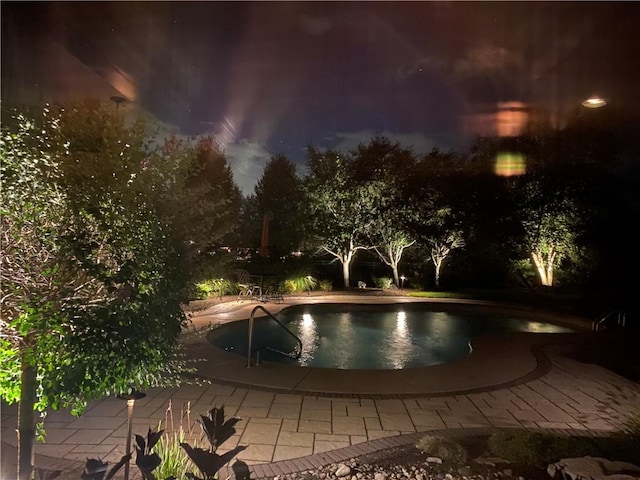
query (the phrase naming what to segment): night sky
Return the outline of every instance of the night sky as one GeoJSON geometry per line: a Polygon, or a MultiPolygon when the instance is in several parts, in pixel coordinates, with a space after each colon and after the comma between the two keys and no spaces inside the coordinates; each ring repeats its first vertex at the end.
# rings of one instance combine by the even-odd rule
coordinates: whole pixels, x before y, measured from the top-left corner
{"type": "Polygon", "coordinates": [[[150,113],[168,128],[184,135],[215,134],[223,145],[242,192],[249,193],[271,154],[283,154],[302,166],[307,145],[346,151],[380,133],[422,154],[434,148],[463,150],[477,133],[492,133],[499,102],[518,102],[545,115],[556,126],[561,126],[583,98],[596,94],[608,99],[608,107],[640,112],[637,90],[640,83],[640,3],[636,2],[230,2],[2,2],[2,104],[65,99],[89,94],[107,100],[115,95],[129,99],[126,108],[150,113]]]}

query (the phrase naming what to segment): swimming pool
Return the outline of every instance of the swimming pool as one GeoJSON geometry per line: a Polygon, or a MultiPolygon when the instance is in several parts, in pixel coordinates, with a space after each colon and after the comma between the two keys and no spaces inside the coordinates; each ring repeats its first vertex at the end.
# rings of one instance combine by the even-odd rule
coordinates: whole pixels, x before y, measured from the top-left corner
{"type": "MultiPolygon", "coordinates": [[[[571,328],[546,322],[526,314],[503,313],[494,309],[462,307],[437,307],[422,303],[368,305],[358,304],[328,304],[298,305],[286,308],[278,314],[278,319],[302,340],[301,358],[295,359],[264,349],[268,347],[285,352],[294,352],[296,341],[270,318],[255,318],[252,350],[260,350],[260,360],[310,367],[351,370],[358,369],[371,369],[388,370],[432,366],[450,363],[468,355],[472,351],[473,339],[485,335],[497,335],[511,332],[560,333],[573,332],[571,328]]],[[[208,336],[209,343],[230,353],[247,356],[248,333],[248,320],[232,322],[212,330],[208,336]]]]}

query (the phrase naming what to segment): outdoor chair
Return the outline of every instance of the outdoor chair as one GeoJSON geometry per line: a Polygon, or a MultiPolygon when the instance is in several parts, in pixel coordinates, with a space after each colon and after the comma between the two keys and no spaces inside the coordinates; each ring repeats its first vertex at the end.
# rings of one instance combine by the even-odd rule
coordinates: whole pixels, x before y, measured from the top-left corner
{"type": "Polygon", "coordinates": [[[237,300],[246,299],[260,298],[262,293],[260,286],[251,281],[251,276],[246,270],[238,269],[234,271],[238,279],[238,285],[240,289],[237,300]]]}

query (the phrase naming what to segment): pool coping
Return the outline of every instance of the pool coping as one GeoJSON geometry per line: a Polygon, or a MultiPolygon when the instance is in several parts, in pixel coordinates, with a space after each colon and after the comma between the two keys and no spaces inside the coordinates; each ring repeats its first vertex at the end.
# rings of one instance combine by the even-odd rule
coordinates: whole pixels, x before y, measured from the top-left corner
{"type": "MultiPolygon", "coordinates": [[[[404,297],[389,297],[365,298],[358,296],[337,298],[333,297],[288,299],[288,303],[268,306],[279,311],[289,306],[311,303],[355,303],[380,304],[415,303],[448,304],[448,308],[460,305],[466,307],[497,308],[504,312],[523,313],[545,318],[550,321],[586,330],[572,333],[516,333],[505,335],[488,335],[477,338],[472,344],[473,350],[470,355],[449,364],[396,370],[345,370],[295,366],[270,362],[247,368],[247,358],[213,347],[202,334],[185,343],[185,351],[194,362],[195,372],[190,375],[200,380],[273,392],[334,397],[401,398],[462,394],[508,387],[530,381],[550,371],[551,363],[543,352],[548,345],[582,342],[593,334],[587,331],[587,319],[550,311],[496,302],[450,299],[415,299],[404,297]]],[[[236,314],[226,317],[221,323],[248,318],[246,306],[236,314]]]]}

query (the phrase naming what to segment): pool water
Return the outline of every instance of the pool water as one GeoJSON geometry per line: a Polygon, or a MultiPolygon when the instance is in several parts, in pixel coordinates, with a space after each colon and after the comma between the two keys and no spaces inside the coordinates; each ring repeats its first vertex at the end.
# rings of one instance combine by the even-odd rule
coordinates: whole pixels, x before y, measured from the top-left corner
{"type": "MultiPolygon", "coordinates": [[[[285,352],[294,352],[297,342],[275,322],[267,318],[255,318],[252,350],[260,349],[260,361],[270,361],[310,367],[344,369],[399,369],[437,365],[452,362],[469,354],[472,347],[471,340],[481,335],[514,332],[558,333],[574,331],[569,328],[513,315],[505,316],[491,310],[467,309],[440,311],[418,304],[384,305],[297,305],[284,310],[276,317],[303,341],[302,356],[296,360],[262,348],[269,347],[285,352]]],[[[248,333],[248,320],[229,323],[212,330],[208,338],[213,345],[239,355],[247,356],[248,333]]]]}

